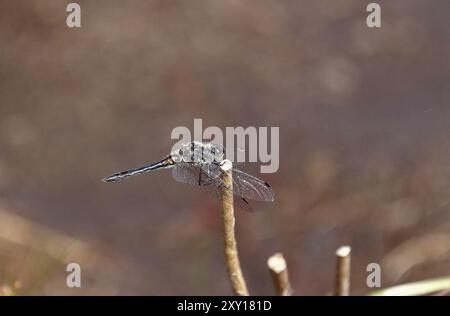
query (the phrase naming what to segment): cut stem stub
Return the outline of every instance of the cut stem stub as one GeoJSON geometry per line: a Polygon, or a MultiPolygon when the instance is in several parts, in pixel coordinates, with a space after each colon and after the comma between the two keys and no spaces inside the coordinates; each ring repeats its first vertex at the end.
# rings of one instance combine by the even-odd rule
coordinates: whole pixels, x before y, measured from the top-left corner
{"type": "Polygon", "coordinates": [[[292,295],[292,289],[291,285],[289,281],[287,266],[285,259],[281,253],[276,253],[268,259],[267,264],[271,273],[273,281],[277,294],[281,296],[288,296],[292,295]]]}
{"type": "Polygon", "coordinates": [[[336,275],[335,296],[348,296],[350,292],[350,274],[351,260],[350,256],[351,252],[351,246],[344,246],[337,249],[336,254],[337,258],[336,275]]]}

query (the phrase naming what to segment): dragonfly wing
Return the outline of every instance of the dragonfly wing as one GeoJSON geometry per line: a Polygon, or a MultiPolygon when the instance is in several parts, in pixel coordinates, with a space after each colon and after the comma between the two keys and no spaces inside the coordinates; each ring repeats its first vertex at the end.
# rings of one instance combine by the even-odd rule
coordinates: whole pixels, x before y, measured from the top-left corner
{"type": "Polygon", "coordinates": [[[251,205],[246,199],[236,195],[234,195],[234,205],[239,208],[249,212],[253,212],[253,209],[251,205]]]}
{"type": "MultiPolygon", "coordinates": [[[[235,196],[239,196],[245,199],[260,201],[274,201],[275,194],[269,184],[260,179],[246,173],[238,169],[233,169],[233,192],[235,196]]],[[[220,187],[225,187],[225,184],[221,178],[222,170],[218,164],[210,164],[201,166],[207,180],[206,184],[220,187]]]]}
{"type": "MultiPolygon", "coordinates": [[[[251,205],[246,199],[236,195],[233,195],[234,206],[237,208],[244,210],[244,211],[253,212],[253,209],[251,205]]],[[[216,186],[210,185],[206,185],[201,187],[202,190],[208,193],[213,195],[220,201],[222,196],[220,190],[221,192],[221,188],[216,186]]]]}
{"type": "MultiPolygon", "coordinates": [[[[196,186],[200,186],[201,189],[206,192],[213,195],[220,200],[221,196],[220,192],[220,188],[223,187],[223,183],[220,177],[215,177],[211,175],[216,173],[216,167],[209,168],[212,170],[207,170],[203,168],[198,165],[190,163],[181,163],[176,165],[172,169],[172,175],[175,180],[179,182],[196,186]]],[[[251,206],[246,199],[237,195],[234,195],[234,205],[237,207],[246,211],[253,211],[251,206]]]]}
{"type": "Polygon", "coordinates": [[[238,195],[244,198],[259,201],[274,201],[275,197],[275,194],[270,185],[262,180],[258,178],[244,172],[238,169],[233,169],[233,188],[234,194],[238,195]]]}
{"type": "Polygon", "coordinates": [[[197,186],[204,184],[208,179],[201,167],[195,164],[191,163],[177,163],[172,169],[172,175],[174,179],[178,182],[184,183],[197,186]]]}
{"type": "MultiPolygon", "coordinates": [[[[222,170],[219,164],[203,164],[181,163],[176,165],[172,169],[172,173],[173,177],[176,181],[192,185],[205,187],[224,188],[226,185],[221,178],[222,170]]],[[[260,179],[246,173],[238,169],[233,169],[233,190],[235,201],[240,208],[246,208],[245,206],[249,204],[247,200],[266,201],[274,201],[275,194],[269,184],[260,179]]]]}
{"type": "Polygon", "coordinates": [[[221,176],[223,172],[219,164],[217,163],[210,163],[208,164],[202,164],[201,167],[208,185],[223,186],[223,182],[220,177],[221,176]]]}

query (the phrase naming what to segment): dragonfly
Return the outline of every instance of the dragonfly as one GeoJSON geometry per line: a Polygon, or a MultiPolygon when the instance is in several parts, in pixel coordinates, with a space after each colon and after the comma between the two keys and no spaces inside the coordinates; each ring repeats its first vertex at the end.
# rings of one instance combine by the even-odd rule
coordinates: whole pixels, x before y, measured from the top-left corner
{"type": "Polygon", "coordinates": [[[256,177],[232,167],[232,188],[227,186],[221,178],[222,173],[224,172],[222,166],[225,162],[225,152],[223,146],[216,143],[192,141],[181,145],[180,147],[158,162],[116,173],[102,179],[105,182],[115,182],[137,175],[160,169],[170,168],[172,172],[172,177],[178,182],[200,187],[206,191],[214,193],[219,196],[221,189],[229,190],[233,191],[234,202],[237,207],[249,211],[253,210],[248,200],[271,202],[275,200],[275,194],[270,184],[256,177]]]}

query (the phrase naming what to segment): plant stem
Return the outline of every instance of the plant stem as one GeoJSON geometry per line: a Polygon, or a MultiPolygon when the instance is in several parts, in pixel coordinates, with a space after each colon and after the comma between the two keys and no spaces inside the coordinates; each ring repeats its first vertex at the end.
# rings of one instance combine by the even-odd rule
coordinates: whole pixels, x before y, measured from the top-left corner
{"type": "Polygon", "coordinates": [[[349,296],[350,288],[350,277],[351,257],[350,259],[351,248],[348,246],[344,246],[339,248],[336,252],[337,260],[336,275],[335,296],[349,296]]]}
{"type": "Polygon", "coordinates": [[[221,176],[225,186],[221,188],[222,212],[222,219],[224,230],[224,239],[226,264],[228,275],[231,282],[232,288],[235,295],[245,296],[249,295],[247,287],[241,269],[240,264],[235,236],[235,221],[233,200],[232,162],[227,160],[222,165],[222,170],[224,171],[221,176]]]}
{"type": "Polygon", "coordinates": [[[277,294],[281,296],[288,296],[292,295],[292,288],[289,281],[286,261],[281,253],[276,253],[269,258],[267,262],[276,290],[277,294]]]}

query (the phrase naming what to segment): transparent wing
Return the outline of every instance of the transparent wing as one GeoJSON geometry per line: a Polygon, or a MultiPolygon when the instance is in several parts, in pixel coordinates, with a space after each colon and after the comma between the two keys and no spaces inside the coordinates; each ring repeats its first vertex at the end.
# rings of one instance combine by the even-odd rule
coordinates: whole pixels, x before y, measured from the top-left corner
{"type": "MultiPolygon", "coordinates": [[[[253,212],[253,209],[249,201],[244,198],[237,195],[233,195],[234,206],[241,209],[249,212],[253,212]]],[[[201,186],[201,189],[206,192],[213,195],[219,200],[221,200],[222,196],[220,192],[221,188],[216,186],[210,185],[203,185],[205,186],[201,186]]]]}
{"type": "MultiPolygon", "coordinates": [[[[220,188],[223,187],[223,183],[218,176],[217,178],[212,177],[212,170],[216,170],[216,168],[211,168],[207,169],[205,166],[201,166],[196,164],[188,163],[182,163],[175,165],[172,169],[172,175],[175,180],[179,182],[191,185],[198,186],[204,191],[208,193],[213,195],[220,200],[221,196],[220,192],[220,188]]],[[[235,206],[246,211],[253,211],[252,207],[246,199],[238,195],[233,195],[234,201],[235,206]]]]}
{"type": "Polygon", "coordinates": [[[200,186],[204,184],[204,183],[208,181],[207,175],[199,165],[191,163],[177,163],[172,169],[172,175],[174,179],[178,182],[194,185],[200,186]]]}
{"type": "MultiPolygon", "coordinates": [[[[275,195],[270,185],[266,182],[258,178],[244,172],[238,169],[233,169],[233,192],[235,196],[239,196],[245,199],[260,201],[274,201],[275,195]]],[[[222,170],[218,164],[207,164],[200,167],[205,176],[206,184],[221,187],[225,186],[220,177],[222,170]]]]}
{"type": "Polygon", "coordinates": [[[275,194],[270,185],[266,182],[258,178],[244,172],[238,169],[233,169],[233,193],[245,198],[253,200],[262,201],[274,201],[275,197],[275,194]]]}

